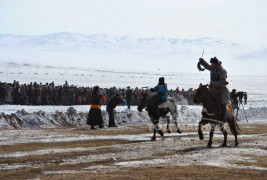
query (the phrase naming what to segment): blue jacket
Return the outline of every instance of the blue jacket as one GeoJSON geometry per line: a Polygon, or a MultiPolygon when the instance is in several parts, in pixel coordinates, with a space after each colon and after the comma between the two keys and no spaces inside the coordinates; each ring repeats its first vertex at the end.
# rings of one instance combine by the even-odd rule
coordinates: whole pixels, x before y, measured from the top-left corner
{"type": "Polygon", "coordinates": [[[165,83],[162,85],[157,85],[156,87],[152,88],[153,93],[154,92],[158,92],[157,93],[162,95],[160,96],[163,101],[167,101],[168,94],[167,93],[168,89],[167,91],[167,84],[165,83]]]}

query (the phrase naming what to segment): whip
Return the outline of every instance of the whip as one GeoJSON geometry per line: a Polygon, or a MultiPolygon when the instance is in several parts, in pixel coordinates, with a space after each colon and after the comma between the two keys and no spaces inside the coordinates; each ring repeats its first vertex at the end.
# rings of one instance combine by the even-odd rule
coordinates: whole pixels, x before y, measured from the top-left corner
{"type": "MultiPolygon", "coordinates": [[[[202,68],[200,62],[198,62],[197,65],[198,70],[200,71],[204,71],[205,69],[206,68],[202,68]]],[[[202,58],[203,58],[204,50],[203,51],[201,57],[202,58]]]]}

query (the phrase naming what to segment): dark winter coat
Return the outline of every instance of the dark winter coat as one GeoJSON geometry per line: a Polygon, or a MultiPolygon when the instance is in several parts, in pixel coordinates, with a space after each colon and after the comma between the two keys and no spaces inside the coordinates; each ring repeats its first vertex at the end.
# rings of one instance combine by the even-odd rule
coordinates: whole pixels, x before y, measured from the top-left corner
{"type": "Polygon", "coordinates": [[[133,94],[131,89],[127,89],[126,93],[126,97],[127,101],[131,101],[133,94]]]}
{"type": "Polygon", "coordinates": [[[110,111],[116,108],[117,105],[123,102],[123,100],[120,95],[119,97],[117,93],[115,96],[114,96],[108,101],[107,106],[107,111],[110,111]]]}
{"type": "Polygon", "coordinates": [[[6,90],[3,85],[0,85],[0,98],[4,98],[7,94],[6,90]]]}

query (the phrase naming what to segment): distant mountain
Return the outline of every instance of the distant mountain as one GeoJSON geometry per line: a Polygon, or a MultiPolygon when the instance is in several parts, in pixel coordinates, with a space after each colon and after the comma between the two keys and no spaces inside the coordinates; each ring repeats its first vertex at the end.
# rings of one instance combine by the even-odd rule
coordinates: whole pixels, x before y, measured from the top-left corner
{"type": "Polygon", "coordinates": [[[9,61],[26,63],[59,64],[63,64],[87,66],[100,66],[122,68],[142,68],[140,67],[159,69],[163,68],[168,69],[189,69],[191,72],[196,69],[195,65],[203,50],[205,49],[204,58],[208,59],[214,56],[223,59],[224,64],[240,63],[235,61],[251,60],[255,55],[257,60],[266,59],[266,47],[255,47],[208,37],[196,39],[181,39],[177,38],[156,36],[150,37],[118,36],[114,36],[103,34],[78,34],[66,32],[34,36],[26,35],[12,35],[10,34],[0,35],[0,61],[9,61]]]}
{"type": "Polygon", "coordinates": [[[237,43],[232,43],[217,39],[212,38],[190,39],[182,39],[166,37],[141,37],[119,36],[113,36],[102,34],[90,34],[92,35],[77,34],[66,32],[57,33],[37,36],[19,35],[0,35],[0,50],[23,50],[58,51],[87,51],[87,53],[95,53],[116,54],[118,53],[134,55],[166,55],[170,56],[182,54],[188,54],[197,52],[199,55],[204,48],[206,51],[217,54],[225,53],[230,54],[236,54],[241,52],[239,51],[246,51],[250,48],[237,43]]]}

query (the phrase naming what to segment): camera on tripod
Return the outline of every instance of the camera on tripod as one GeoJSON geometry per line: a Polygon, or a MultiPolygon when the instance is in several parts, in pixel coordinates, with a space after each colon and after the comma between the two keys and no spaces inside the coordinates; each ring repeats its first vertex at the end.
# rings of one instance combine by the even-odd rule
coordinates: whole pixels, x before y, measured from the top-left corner
{"type": "Polygon", "coordinates": [[[238,91],[240,92],[237,92],[238,98],[241,105],[243,102],[243,97],[244,99],[244,104],[247,104],[247,93],[242,91],[238,91]]]}

